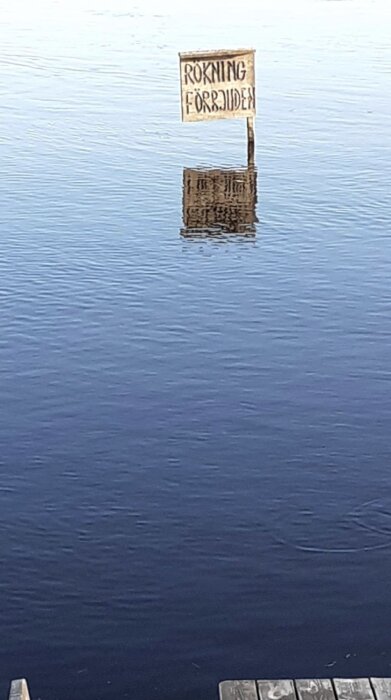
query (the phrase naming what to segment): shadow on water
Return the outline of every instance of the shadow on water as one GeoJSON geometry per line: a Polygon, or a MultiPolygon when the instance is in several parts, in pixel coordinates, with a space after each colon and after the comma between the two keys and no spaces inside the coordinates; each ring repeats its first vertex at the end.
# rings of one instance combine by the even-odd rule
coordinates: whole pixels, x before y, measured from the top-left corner
{"type": "Polygon", "coordinates": [[[246,238],[254,239],[256,234],[256,224],[258,220],[256,216],[257,190],[257,170],[252,166],[239,169],[197,169],[183,168],[183,227],[180,232],[183,237],[191,239],[208,238],[212,237],[225,239],[229,236],[240,236],[246,238]]]}

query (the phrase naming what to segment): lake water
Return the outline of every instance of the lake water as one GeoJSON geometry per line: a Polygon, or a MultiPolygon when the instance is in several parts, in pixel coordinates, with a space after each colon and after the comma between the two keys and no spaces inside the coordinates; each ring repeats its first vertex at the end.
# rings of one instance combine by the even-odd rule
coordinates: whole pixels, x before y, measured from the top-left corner
{"type": "Polygon", "coordinates": [[[390,179],[391,4],[386,0],[324,0],[178,3],[126,0],[18,1],[0,3],[1,130],[0,375],[0,694],[5,697],[10,678],[27,676],[35,700],[215,699],[217,682],[224,678],[391,675],[390,627],[391,521],[391,312],[390,179]],[[251,236],[228,230],[213,236],[184,236],[182,185],[189,169],[235,171],[246,167],[245,121],[187,124],[180,123],[177,51],[239,47],[257,49],[256,208],[251,236]]]}

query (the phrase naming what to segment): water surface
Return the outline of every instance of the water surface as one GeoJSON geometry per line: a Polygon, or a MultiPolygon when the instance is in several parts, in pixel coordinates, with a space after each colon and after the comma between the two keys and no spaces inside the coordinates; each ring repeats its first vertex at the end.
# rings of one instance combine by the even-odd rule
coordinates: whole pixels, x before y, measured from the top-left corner
{"type": "Polygon", "coordinates": [[[391,564],[390,427],[391,416],[390,369],[390,9],[388,1],[322,0],[183,4],[129,0],[29,3],[19,0],[0,8],[1,137],[0,370],[0,630],[0,692],[5,695],[9,678],[28,676],[34,698],[88,700],[130,697],[165,700],[213,698],[221,678],[390,675],[389,629],[391,625],[388,585],[391,564]],[[205,124],[180,124],[177,51],[241,46],[257,49],[256,206],[253,235],[183,236],[183,184],[187,170],[242,171],[246,164],[245,123],[237,120],[205,124]]]}

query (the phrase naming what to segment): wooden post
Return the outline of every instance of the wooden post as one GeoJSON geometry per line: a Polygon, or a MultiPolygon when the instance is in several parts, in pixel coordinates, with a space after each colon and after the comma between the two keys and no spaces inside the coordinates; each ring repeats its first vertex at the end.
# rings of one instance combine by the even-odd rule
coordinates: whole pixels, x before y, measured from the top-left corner
{"type": "Polygon", "coordinates": [[[254,166],[255,141],[254,132],[254,117],[247,117],[247,136],[248,158],[248,166],[250,167],[254,166]]]}
{"type": "Polygon", "coordinates": [[[12,680],[11,684],[9,696],[9,700],[30,700],[29,692],[27,682],[25,679],[19,679],[17,680],[12,680]]]}

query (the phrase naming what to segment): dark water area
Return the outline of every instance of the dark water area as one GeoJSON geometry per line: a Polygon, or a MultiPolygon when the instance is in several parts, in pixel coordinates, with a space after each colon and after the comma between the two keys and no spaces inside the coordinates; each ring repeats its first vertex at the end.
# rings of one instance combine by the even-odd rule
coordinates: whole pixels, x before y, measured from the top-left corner
{"type": "Polygon", "coordinates": [[[29,3],[20,0],[0,7],[0,205],[1,246],[0,257],[0,694],[5,697],[10,678],[27,676],[34,699],[215,698],[217,682],[224,678],[301,677],[391,675],[390,627],[391,525],[390,455],[391,408],[390,83],[390,4],[382,1],[211,2],[193,6],[127,0],[29,3]],[[203,124],[180,124],[177,51],[243,46],[257,49],[256,172],[246,175],[245,122],[237,120],[203,124]],[[211,235],[186,235],[183,185],[192,170],[254,177],[248,235],[237,235],[236,222],[211,235]]]}

